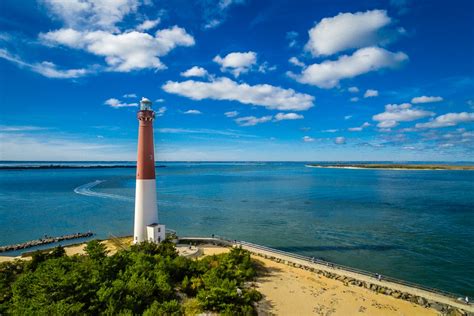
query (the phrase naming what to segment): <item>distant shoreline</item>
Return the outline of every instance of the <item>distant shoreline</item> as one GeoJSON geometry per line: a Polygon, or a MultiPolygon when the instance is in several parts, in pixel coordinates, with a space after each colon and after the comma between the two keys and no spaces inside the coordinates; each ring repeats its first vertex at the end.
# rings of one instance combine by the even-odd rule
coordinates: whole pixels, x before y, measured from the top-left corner
{"type": "Polygon", "coordinates": [[[369,169],[392,170],[469,170],[474,171],[474,166],[450,165],[434,165],[402,164],[343,164],[329,165],[311,164],[307,164],[306,167],[315,168],[327,168],[350,169],[369,169]]]}
{"type": "MultiPolygon", "coordinates": [[[[79,166],[69,165],[43,165],[37,166],[39,165],[35,166],[0,166],[0,170],[9,170],[44,169],[93,169],[116,168],[136,168],[136,166],[134,165],[83,165],[79,166]]],[[[159,165],[155,167],[158,168],[164,168],[167,166],[161,165],[159,165]]]]}

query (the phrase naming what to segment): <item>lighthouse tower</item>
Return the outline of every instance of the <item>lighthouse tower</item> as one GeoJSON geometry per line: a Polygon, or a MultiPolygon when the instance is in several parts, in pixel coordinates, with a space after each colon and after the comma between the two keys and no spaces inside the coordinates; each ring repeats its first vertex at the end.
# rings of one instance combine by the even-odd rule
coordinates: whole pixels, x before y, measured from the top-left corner
{"type": "Polygon", "coordinates": [[[158,225],[158,215],[156,189],[154,152],[153,129],[153,122],[155,114],[151,107],[152,102],[146,98],[142,98],[140,102],[140,109],[137,114],[137,117],[139,122],[138,147],[136,178],[135,210],[134,227],[134,243],[138,243],[146,240],[159,243],[165,239],[165,225],[158,225]]]}

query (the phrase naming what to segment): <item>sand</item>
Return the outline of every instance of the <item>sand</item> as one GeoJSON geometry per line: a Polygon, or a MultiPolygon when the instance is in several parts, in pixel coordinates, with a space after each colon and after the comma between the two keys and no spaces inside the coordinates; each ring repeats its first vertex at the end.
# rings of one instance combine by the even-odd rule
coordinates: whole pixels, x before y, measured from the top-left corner
{"type": "MultiPolygon", "coordinates": [[[[305,270],[292,267],[259,257],[253,256],[263,267],[263,275],[258,278],[255,283],[256,289],[265,297],[259,305],[259,315],[266,315],[360,315],[439,315],[434,309],[427,308],[389,296],[376,293],[361,287],[346,285],[339,281],[327,278],[305,270]]],[[[206,246],[202,248],[204,255],[219,254],[230,250],[227,248],[206,246]]]]}

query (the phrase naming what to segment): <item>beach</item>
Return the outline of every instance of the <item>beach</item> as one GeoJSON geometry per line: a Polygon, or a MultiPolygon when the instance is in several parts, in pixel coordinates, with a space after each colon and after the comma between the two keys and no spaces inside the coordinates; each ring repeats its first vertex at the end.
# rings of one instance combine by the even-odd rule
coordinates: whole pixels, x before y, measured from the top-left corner
{"type": "MultiPolygon", "coordinates": [[[[256,280],[255,285],[258,291],[263,294],[264,298],[259,304],[258,310],[260,315],[339,315],[343,316],[354,315],[439,315],[436,310],[424,307],[385,295],[378,294],[367,289],[348,285],[336,280],[332,279],[267,259],[256,256],[252,257],[263,266],[263,274],[256,280]]],[[[202,246],[203,255],[209,255],[227,252],[228,248],[212,246],[202,246]]]]}

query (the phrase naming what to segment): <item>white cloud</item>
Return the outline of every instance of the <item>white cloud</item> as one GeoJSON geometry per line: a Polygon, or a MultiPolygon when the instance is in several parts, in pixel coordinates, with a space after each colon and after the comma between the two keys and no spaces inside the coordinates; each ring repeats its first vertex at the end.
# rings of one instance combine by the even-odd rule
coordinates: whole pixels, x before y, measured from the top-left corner
{"type": "Polygon", "coordinates": [[[31,126],[14,126],[0,125],[0,132],[25,132],[34,131],[45,130],[50,129],[45,127],[31,126]]]}
{"type": "Polygon", "coordinates": [[[375,97],[379,95],[379,92],[377,90],[369,89],[364,93],[364,98],[375,97]]]}
{"type": "Polygon", "coordinates": [[[324,89],[332,88],[338,85],[340,80],[348,78],[352,78],[370,72],[385,68],[394,68],[400,65],[404,62],[408,60],[408,56],[402,52],[393,53],[384,49],[377,47],[367,47],[358,50],[350,56],[346,55],[340,56],[337,60],[333,61],[328,60],[318,64],[316,63],[304,68],[301,74],[294,74],[290,72],[287,74],[299,82],[317,86],[324,89]]]}
{"type": "Polygon", "coordinates": [[[161,103],[165,102],[165,100],[161,98],[157,99],[156,98],[155,103],[161,103]]]}
{"type": "Polygon", "coordinates": [[[82,68],[78,69],[59,69],[56,64],[48,61],[44,61],[40,63],[29,63],[23,60],[19,57],[12,55],[8,51],[4,49],[0,49],[0,57],[13,63],[20,67],[25,68],[49,78],[61,79],[65,79],[78,78],[87,75],[93,71],[86,69],[82,68]]]}
{"type": "Polygon", "coordinates": [[[307,66],[296,57],[292,57],[289,59],[289,63],[290,63],[296,66],[301,67],[305,67],[307,66]]]}
{"type": "Polygon", "coordinates": [[[274,109],[286,111],[301,111],[309,109],[313,106],[314,97],[310,95],[295,92],[293,89],[285,89],[266,84],[250,85],[246,83],[238,83],[228,78],[221,77],[209,82],[189,80],[182,82],[177,82],[169,81],[161,87],[167,92],[184,96],[194,100],[212,99],[219,100],[237,101],[244,104],[250,104],[262,106],[268,109],[274,109]]]}
{"type": "Polygon", "coordinates": [[[115,98],[110,98],[103,103],[113,108],[132,107],[137,107],[138,105],[138,103],[126,103],[119,100],[115,98]]]}
{"type": "Polygon", "coordinates": [[[194,38],[186,32],[186,30],[177,26],[166,29],[163,29],[156,32],[155,36],[145,33],[133,31],[118,34],[102,31],[79,31],[72,29],[61,29],[40,34],[40,39],[47,44],[52,45],[63,45],[71,48],[84,50],[95,55],[104,57],[110,71],[127,72],[134,70],[150,68],[157,69],[163,69],[167,67],[162,64],[159,58],[166,55],[172,50],[178,46],[193,46],[195,43],[194,38]]]}
{"type": "Polygon", "coordinates": [[[104,161],[111,160],[111,156],[115,160],[129,161],[136,158],[136,145],[132,143],[115,143],[115,139],[105,143],[100,139],[88,136],[84,141],[79,137],[75,135],[65,135],[61,133],[23,134],[0,133],[0,144],[4,150],[0,150],[0,160],[29,161],[33,156],[35,160],[42,161],[58,160],[65,161],[75,161],[79,160],[84,161],[104,161]]]}
{"type": "Polygon", "coordinates": [[[211,20],[204,25],[205,30],[206,29],[210,29],[214,28],[218,26],[223,22],[216,19],[213,19],[211,20]]]}
{"type": "Polygon", "coordinates": [[[455,126],[461,123],[474,122],[474,113],[462,112],[460,113],[449,113],[441,115],[426,123],[420,123],[416,124],[416,128],[439,128],[444,127],[455,126]]]}
{"type": "Polygon", "coordinates": [[[330,133],[334,133],[339,131],[339,129],[325,129],[327,130],[323,130],[320,132],[330,133]]]}
{"type": "Polygon", "coordinates": [[[135,93],[131,93],[129,94],[124,94],[123,97],[126,98],[137,98],[137,95],[135,93]]]}
{"type": "Polygon", "coordinates": [[[427,111],[420,109],[412,108],[412,105],[409,103],[398,104],[389,104],[385,105],[385,112],[380,113],[373,116],[372,119],[379,122],[377,126],[381,128],[389,128],[397,126],[399,122],[404,122],[417,120],[426,117],[435,115],[433,112],[427,111]]]}
{"type": "Polygon", "coordinates": [[[237,138],[243,137],[250,138],[255,138],[258,137],[254,135],[237,132],[233,130],[226,130],[204,129],[201,128],[199,129],[175,128],[159,128],[158,131],[159,133],[176,134],[209,134],[215,136],[213,135],[229,136],[237,138]]]}
{"type": "Polygon", "coordinates": [[[268,122],[272,120],[272,116],[265,116],[258,118],[254,116],[248,116],[246,117],[242,117],[235,119],[235,122],[241,126],[253,126],[262,123],[268,122]]]}
{"type": "Polygon", "coordinates": [[[348,115],[344,116],[345,121],[346,120],[350,120],[348,119],[352,118],[352,115],[348,115]]]}
{"type": "Polygon", "coordinates": [[[296,32],[294,31],[290,31],[286,33],[286,37],[289,42],[289,44],[288,44],[290,48],[294,47],[298,44],[297,42],[297,38],[299,34],[296,32]]]}
{"type": "Polygon", "coordinates": [[[229,118],[235,117],[239,115],[239,112],[235,111],[228,111],[230,112],[225,112],[224,115],[229,118]]]}
{"type": "Polygon", "coordinates": [[[232,73],[237,78],[240,74],[248,72],[252,66],[256,64],[257,58],[257,53],[251,51],[243,53],[237,52],[230,53],[223,58],[218,55],[212,60],[221,66],[221,71],[225,72],[227,71],[232,73]]]}
{"type": "Polygon", "coordinates": [[[279,113],[275,115],[275,121],[290,120],[294,120],[303,119],[304,117],[305,116],[295,113],[279,113]]]}
{"type": "Polygon", "coordinates": [[[164,107],[157,108],[159,109],[155,111],[155,117],[160,117],[164,115],[166,113],[167,109],[167,108],[163,106],[164,107]]]}
{"type": "Polygon", "coordinates": [[[443,101],[443,98],[439,96],[418,96],[420,97],[415,97],[410,101],[415,104],[420,103],[425,103],[438,102],[443,101]]]}
{"type": "Polygon", "coordinates": [[[397,126],[400,124],[397,121],[393,120],[388,120],[384,121],[381,121],[381,122],[377,124],[377,128],[378,127],[382,129],[389,129],[397,126]]]}
{"type": "Polygon", "coordinates": [[[193,66],[193,67],[181,73],[180,75],[184,77],[206,77],[208,74],[207,70],[201,67],[195,66],[193,66]]]}
{"type": "Polygon", "coordinates": [[[258,66],[258,72],[262,73],[266,73],[270,71],[274,71],[278,68],[277,67],[276,65],[270,66],[269,67],[269,63],[265,61],[266,62],[264,62],[258,66]]]}
{"type": "Polygon", "coordinates": [[[346,144],[346,138],[344,137],[337,137],[334,139],[334,143],[337,144],[346,144]]]}
{"type": "Polygon", "coordinates": [[[203,27],[205,29],[211,29],[216,27],[222,24],[225,20],[227,15],[227,11],[234,5],[242,4],[246,2],[243,0],[220,0],[218,1],[197,1],[196,3],[201,5],[202,10],[204,14],[205,23],[203,27]]]}
{"type": "Polygon", "coordinates": [[[362,126],[356,127],[348,128],[349,131],[354,132],[362,131],[363,129],[368,127],[372,125],[371,124],[367,122],[366,122],[361,125],[362,126]]]}
{"type": "Polygon", "coordinates": [[[146,20],[144,21],[135,28],[139,31],[145,31],[153,28],[157,26],[160,22],[161,21],[159,17],[158,19],[152,20],[146,20]]]}
{"type": "Polygon", "coordinates": [[[359,92],[359,88],[355,86],[351,86],[353,87],[349,87],[348,90],[349,92],[353,93],[357,93],[359,92]]]}
{"type": "Polygon", "coordinates": [[[192,115],[198,115],[202,114],[202,112],[198,110],[192,109],[190,110],[188,110],[183,113],[183,114],[192,115]]]}
{"type": "Polygon", "coordinates": [[[305,142],[314,142],[315,140],[315,139],[309,136],[305,136],[301,139],[305,142]]]}
{"type": "Polygon", "coordinates": [[[136,11],[139,5],[139,0],[116,0],[112,1],[108,0],[42,0],[50,12],[64,22],[69,27],[81,29],[99,29],[117,31],[115,25],[119,22],[127,15],[136,11]]]}
{"type": "Polygon", "coordinates": [[[309,40],[304,49],[308,51],[314,56],[327,55],[331,55],[335,53],[349,49],[377,45],[382,39],[379,33],[380,29],[388,25],[391,21],[385,10],[374,10],[370,11],[353,13],[341,13],[334,17],[324,18],[309,31],[309,40]]]}
{"type": "Polygon", "coordinates": [[[354,97],[350,98],[351,103],[352,102],[356,102],[359,101],[359,97],[354,97]]]}

